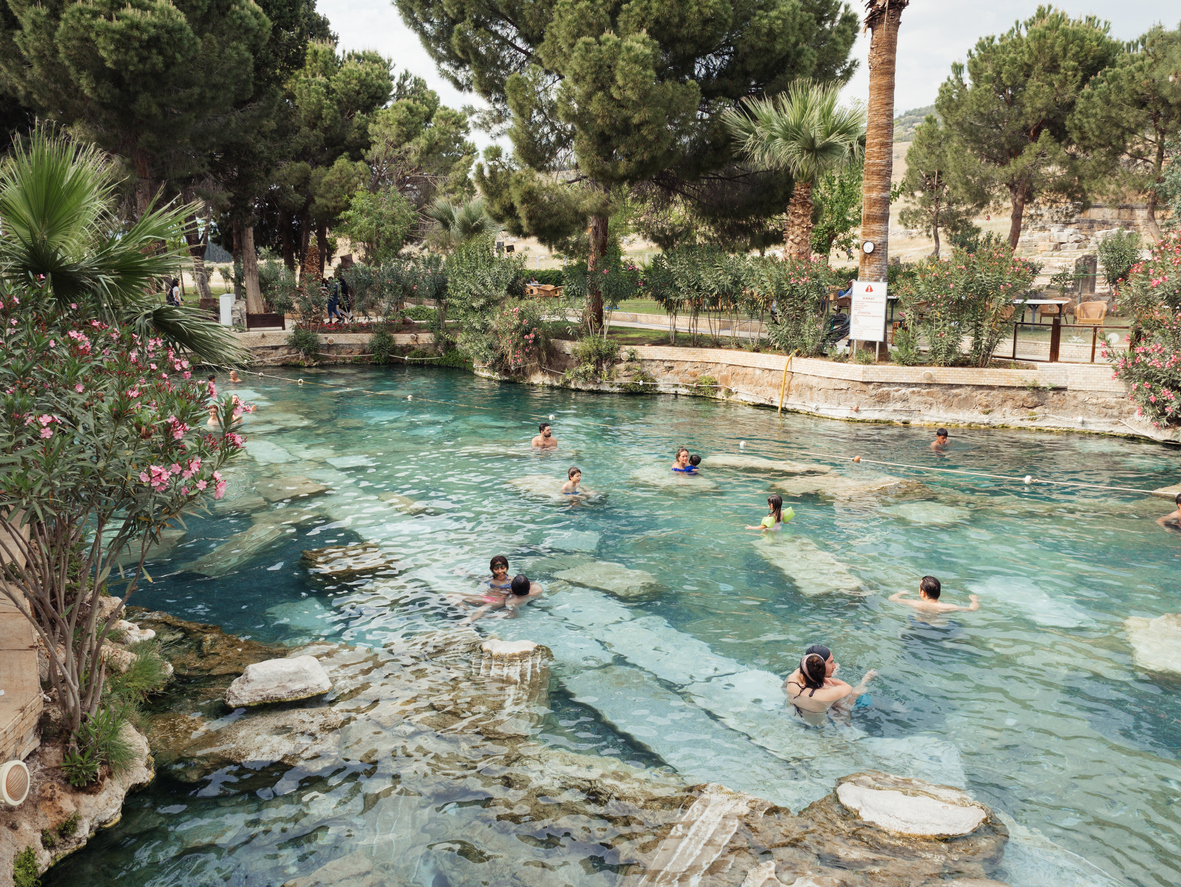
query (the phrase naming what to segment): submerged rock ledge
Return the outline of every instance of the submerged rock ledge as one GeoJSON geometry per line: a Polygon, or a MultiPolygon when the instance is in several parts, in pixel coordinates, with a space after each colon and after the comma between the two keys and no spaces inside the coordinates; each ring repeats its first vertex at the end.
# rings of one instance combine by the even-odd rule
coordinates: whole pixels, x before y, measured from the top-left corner
{"type": "MultiPolygon", "coordinates": [[[[763,799],[714,784],[691,785],[665,772],[644,771],[612,759],[573,753],[538,741],[536,728],[548,711],[550,649],[532,642],[485,639],[469,627],[424,634],[374,650],[320,643],[287,653],[316,657],[333,685],[326,699],[259,707],[231,717],[220,698],[232,675],[224,667],[201,676],[201,663],[184,651],[205,648],[204,627],[154,615],[140,619],[182,651],[174,665],[189,679],[152,721],[150,733],[161,767],[180,780],[196,782],[224,767],[280,765],[297,768],[300,777],[338,771],[342,765],[400,762],[394,774],[401,791],[414,793],[428,809],[453,794],[457,787],[486,802],[476,815],[494,832],[533,835],[548,824],[581,843],[599,847],[594,853],[622,872],[627,887],[683,884],[783,887],[806,884],[887,887],[945,883],[948,878],[987,879],[997,871],[1009,833],[995,814],[960,790],[868,771],[841,779],[833,792],[797,814],[763,799]]],[[[342,847],[339,858],[290,863],[286,887],[402,883],[422,849],[411,843],[407,853],[367,853],[342,847]]],[[[518,865],[505,854],[488,853],[480,871],[489,881],[553,887],[566,881],[538,868],[518,865]]],[[[272,658],[274,653],[258,644],[248,650],[215,628],[211,643],[245,658],[272,658]]],[[[443,872],[453,884],[463,880],[462,872],[443,872]]]]}

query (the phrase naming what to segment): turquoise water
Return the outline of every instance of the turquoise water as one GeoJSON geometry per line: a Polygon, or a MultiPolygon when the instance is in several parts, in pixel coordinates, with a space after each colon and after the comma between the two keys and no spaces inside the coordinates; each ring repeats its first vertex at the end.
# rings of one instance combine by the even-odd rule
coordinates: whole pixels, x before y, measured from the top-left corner
{"type": "MultiPolygon", "coordinates": [[[[295,644],[319,638],[375,647],[458,619],[441,594],[470,589],[499,552],[552,592],[517,621],[485,620],[481,631],[547,643],[554,651],[552,713],[540,730],[543,742],[756,793],[796,809],[829,792],[835,777],[869,767],[961,785],[1006,816],[1014,835],[1002,874],[1012,883],[1173,885],[1181,881],[1180,683],[1136,668],[1123,620],[1177,612],[1181,538],[1154,525],[1166,503],[1104,487],[1151,489],[1177,482],[1177,451],[1146,444],[1073,435],[954,429],[947,458],[930,453],[931,429],[827,422],[699,399],[601,396],[493,383],[451,371],[347,369],[252,376],[237,391],[260,408],[247,419],[248,450],[226,500],[188,522],[189,533],[132,601],[253,638],[295,644]],[[896,497],[784,495],[798,516],[772,544],[743,529],[766,514],[767,476],[719,468],[677,483],[665,472],[679,444],[703,454],[738,454],[827,465],[841,478],[865,482],[886,474],[916,481],[896,497]],[[815,641],[831,645],[848,681],[876,667],[871,701],[847,723],[805,729],[785,714],[778,684],[815,641]],[[357,584],[328,587],[312,583],[298,563],[301,550],[375,540],[398,556],[403,595],[395,606],[357,584]],[[280,538],[223,577],[205,578],[185,568],[253,524],[299,515],[280,538]],[[886,598],[928,572],[942,579],[945,599],[959,604],[978,593],[982,608],[930,626],[886,598]],[[647,593],[628,600],[555,579],[555,573],[598,561],[618,563],[656,577],[647,593]],[[268,506],[252,493],[253,485],[296,474],[331,485],[328,495],[268,506]],[[554,494],[573,463],[600,498],[576,508],[554,494]],[[527,447],[539,420],[551,417],[560,449],[538,456],[527,447]],[[1080,489],[1016,483],[986,475],[1097,483],[1080,489]],[[915,468],[851,463],[854,455],[915,468]],[[850,589],[831,592],[833,570],[850,589]]],[[[128,800],[124,821],[50,873],[45,884],[277,884],[373,841],[408,802],[381,787],[406,777],[396,761],[323,771],[231,768],[194,787],[166,778],[128,800]]],[[[468,868],[447,868],[451,884],[481,882],[479,855],[505,852],[501,836],[474,831],[480,800],[457,797],[415,809],[405,849],[462,856],[468,868]],[[480,851],[438,848],[457,832],[480,851]]],[[[616,884],[618,876],[593,850],[515,841],[510,852],[550,862],[585,854],[588,864],[553,882],[616,884]]],[[[446,861],[405,874],[409,882],[431,885],[446,861]]]]}

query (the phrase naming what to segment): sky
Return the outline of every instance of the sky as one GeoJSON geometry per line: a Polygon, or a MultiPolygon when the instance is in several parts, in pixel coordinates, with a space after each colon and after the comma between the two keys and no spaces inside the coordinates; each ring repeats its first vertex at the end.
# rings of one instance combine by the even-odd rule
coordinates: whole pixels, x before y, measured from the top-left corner
{"type": "MultiPolygon", "coordinates": [[[[980,37],[1005,32],[1018,20],[1029,18],[1037,8],[1038,0],[912,0],[902,17],[899,38],[895,101],[895,114],[932,104],[954,61],[962,61],[980,37]]],[[[341,49],[373,49],[393,59],[397,72],[405,69],[424,78],[445,103],[454,107],[480,103],[475,95],[459,93],[440,76],[418,39],[402,21],[391,0],[318,0],[318,8],[339,36],[341,49]]],[[[1157,22],[1171,29],[1181,24],[1181,6],[1174,0],[1060,0],[1055,5],[1074,16],[1092,14],[1111,23],[1111,34],[1119,40],[1132,40],[1157,22]]],[[[845,100],[868,100],[868,75],[865,64],[869,46],[869,33],[861,34],[851,53],[861,63],[843,94],[845,100]]],[[[475,141],[482,146],[489,142],[487,135],[475,134],[475,141]]],[[[859,0],[850,4],[859,13],[864,7],[859,0]]]]}

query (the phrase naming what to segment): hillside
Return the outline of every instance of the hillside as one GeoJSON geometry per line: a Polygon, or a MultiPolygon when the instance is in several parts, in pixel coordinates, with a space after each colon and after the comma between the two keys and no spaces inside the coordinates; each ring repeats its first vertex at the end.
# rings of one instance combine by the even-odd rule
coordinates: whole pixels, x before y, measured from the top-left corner
{"type": "Polygon", "coordinates": [[[895,118],[895,125],[894,138],[895,142],[908,142],[913,141],[915,128],[922,123],[927,115],[935,113],[935,105],[931,105],[907,111],[895,118]]]}

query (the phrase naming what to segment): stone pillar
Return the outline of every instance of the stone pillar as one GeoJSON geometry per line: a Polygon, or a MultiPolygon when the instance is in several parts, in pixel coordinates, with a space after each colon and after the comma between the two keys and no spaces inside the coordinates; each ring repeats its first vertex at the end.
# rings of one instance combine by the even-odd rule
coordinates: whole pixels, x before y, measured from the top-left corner
{"type": "Polygon", "coordinates": [[[531,732],[540,710],[548,707],[549,664],[554,657],[549,648],[530,641],[507,642],[495,638],[482,643],[476,652],[473,662],[473,670],[486,692],[482,704],[474,707],[483,709],[493,715],[493,723],[481,725],[480,731],[487,735],[505,734],[526,735],[531,732]]]}

